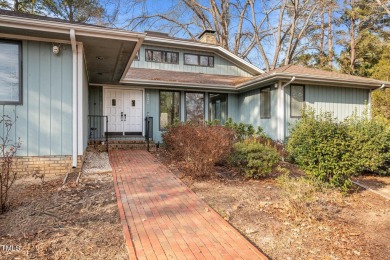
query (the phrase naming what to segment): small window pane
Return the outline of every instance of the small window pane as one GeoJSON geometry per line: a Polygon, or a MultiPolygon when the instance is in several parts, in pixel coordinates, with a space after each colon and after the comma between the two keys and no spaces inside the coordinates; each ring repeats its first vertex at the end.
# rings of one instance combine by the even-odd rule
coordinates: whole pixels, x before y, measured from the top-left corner
{"type": "Polygon", "coordinates": [[[228,116],[227,103],[228,95],[226,94],[209,94],[209,119],[210,121],[217,120],[223,125],[225,123],[228,116]]]}
{"type": "Polygon", "coordinates": [[[189,54],[185,54],[184,56],[185,64],[188,65],[199,65],[198,55],[189,54]]]}
{"type": "Polygon", "coordinates": [[[115,107],[116,105],[116,99],[112,99],[112,106],[115,107]]]}
{"type": "Polygon", "coordinates": [[[21,83],[20,74],[21,70],[20,55],[20,44],[11,42],[0,42],[0,102],[5,103],[17,103],[21,102],[21,87],[20,89],[21,83]]]}
{"type": "Polygon", "coordinates": [[[290,99],[291,97],[290,104],[290,111],[291,117],[301,117],[304,101],[304,86],[292,85],[291,84],[291,88],[290,99]]]}
{"type": "Polygon", "coordinates": [[[173,124],[175,120],[180,118],[180,94],[179,92],[167,91],[161,91],[160,94],[160,129],[165,129],[169,126],[173,124]]]}
{"type": "Polygon", "coordinates": [[[208,66],[209,64],[209,57],[207,56],[200,56],[200,65],[203,66],[208,66]]]}
{"type": "Polygon", "coordinates": [[[161,62],[162,60],[162,53],[159,51],[153,51],[153,61],[156,62],[161,62]]]}
{"type": "Polygon", "coordinates": [[[269,88],[265,88],[260,91],[260,117],[263,118],[271,118],[271,89],[269,88]]]}
{"type": "Polygon", "coordinates": [[[186,93],[186,121],[198,122],[204,120],[204,93],[186,93]]]}
{"type": "Polygon", "coordinates": [[[171,53],[171,63],[178,64],[178,53],[171,53]]]}
{"type": "Polygon", "coordinates": [[[146,50],[146,61],[153,61],[153,51],[151,50],[146,50]]]}
{"type": "Polygon", "coordinates": [[[209,65],[210,67],[214,67],[214,57],[211,56],[207,58],[210,58],[208,59],[209,61],[209,65]]]}

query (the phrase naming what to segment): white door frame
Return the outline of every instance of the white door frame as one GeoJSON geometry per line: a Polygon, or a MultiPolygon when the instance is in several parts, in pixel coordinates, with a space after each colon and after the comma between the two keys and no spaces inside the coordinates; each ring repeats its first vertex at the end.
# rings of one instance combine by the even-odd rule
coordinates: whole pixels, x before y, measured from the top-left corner
{"type": "MultiPolygon", "coordinates": [[[[102,95],[103,101],[103,115],[106,116],[107,116],[106,109],[106,103],[104,94],[106,89],[112,89],[131,90],[135,90],[142,91],[142,136],[145,136],[144,117],[145,119],[145,88],[140,87],[114,86],[103,86],[103,91],[102,95]]],[[[106,130],[106,123],[104,123],[104,127],[106,130]]]]}

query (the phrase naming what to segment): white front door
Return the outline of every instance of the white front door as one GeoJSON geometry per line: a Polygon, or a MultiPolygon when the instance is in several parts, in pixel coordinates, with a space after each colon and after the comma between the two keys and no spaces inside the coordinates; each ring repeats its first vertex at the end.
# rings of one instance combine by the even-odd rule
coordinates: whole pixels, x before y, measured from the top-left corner
{"type": "Polygon", "coordinates": [[[108,116],[108,132],[112,132],[124,134],[128,133],[141,133],[143,124],[142,117],[142,110],[143,106],[142,97],[142,91],[138,90],[119,89],[107,88],[104,91],[104,114],[108,116]]]}

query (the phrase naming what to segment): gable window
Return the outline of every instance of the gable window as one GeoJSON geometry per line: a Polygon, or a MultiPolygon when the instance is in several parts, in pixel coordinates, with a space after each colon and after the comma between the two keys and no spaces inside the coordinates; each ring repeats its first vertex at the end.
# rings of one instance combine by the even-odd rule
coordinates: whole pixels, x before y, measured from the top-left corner
{"type": "Polygon", "coordinates": [[[187,65],[201,66],[208,67],[214,67],[214,57],[212,56],[202,55],[185,53],[184,56],[184,64],[187,65]]]}
{"type": "Polygon", "coordinates": [[[22,100],[22,83],[21,70],[22,72],[21,63],[21,43],[12,41],[0,41],[0,104],[21,104],[22,100]]]}
{"type": "Polygon", "coordinates": [[[180,92],[172,91],[160,91],[160,130],[165,129],[169,126],[173,124],[174,122],[180,118],[180,92]]]}
{"type": "Polygon", "coordinates": [[[304,107],[305,90],[304,86],[300,85],[291,85],[290,88],[290,117],[301,117],[302,113],[303,105],[304,107]]]}
{"type": "Polygon", "coordinates": [[[228,109],[227,105],[228,95],[226,94],[214,94],[210,93],[209,96],[209,118],[211,121],[216,120],[218,120],[221,125],[225,124],[226,120],[228,116],[228,109]]]}
{"type": "Polygon", "coordinates": [[[138,60],[140,60],[140,56],[139,53],[140,55],[140,50],[138,50],[134,58],[134,60],[140,61],[138,60]]]}
{"type": "Polygon", "coordinates": [[[186,113],[186,121],[196,122],[203,121],[204,119],[204,104],[205,98],[204,93],[200,93],[189,92],[185,93],[185,99],[186,105],[185,109],[186,113]]]}
{"type": "Polygon", "coordinates": [[[179,62],[179,53],[177,52],[164,51],[147,49],[145,51],[145,60],[149,62],[156,62],[163,63],[178,64],[179,62]]]}
{"type": "Polygon", "coordinates": [[[268,87],[260,90],[260,118],[264,119],[271,118],[271,89],[272,88],[268,87]]]}

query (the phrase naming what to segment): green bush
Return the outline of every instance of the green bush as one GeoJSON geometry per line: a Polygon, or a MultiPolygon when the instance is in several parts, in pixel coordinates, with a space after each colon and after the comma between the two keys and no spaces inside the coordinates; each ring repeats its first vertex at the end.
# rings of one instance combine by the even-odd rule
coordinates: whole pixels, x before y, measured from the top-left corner
{"type": "Polygon", "coordinates": [[[310,175],[324,182],[328,182],[334,186],[346,189],[349,188],[351,176],[364,171],[370,171],[385,174],[389,174],[390,150],[390,135],[388,127],[384,124],[367,119],[367,117],[359,118],[354,116],[343,121],[339,122],[328,113],[322,113],[319,115],[315,115],[314,111],[306,111],[303,116],[293,127],[286,148],[289,153],[292,160],[300,166],[310,175]]]}
{"type": "Polygon", "coordinates": [[[279,156],[275,148],[259,143],[255,138],[250,138],[243,141],[235,143],[233,147],[233,152],[230,157],[229,162],[234,166],[238,167],[244,173],[246,177],[251,178],[258,178],[263,177],[270,173],[279,160],[279,156]]]}

